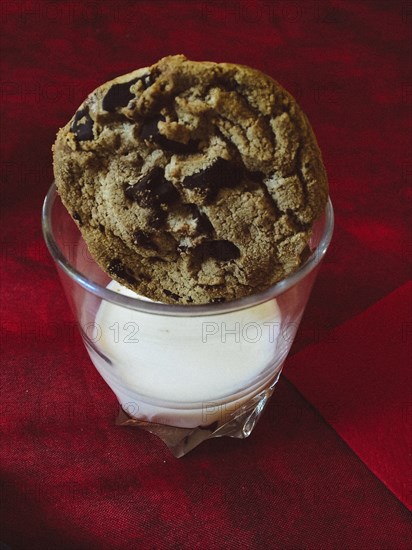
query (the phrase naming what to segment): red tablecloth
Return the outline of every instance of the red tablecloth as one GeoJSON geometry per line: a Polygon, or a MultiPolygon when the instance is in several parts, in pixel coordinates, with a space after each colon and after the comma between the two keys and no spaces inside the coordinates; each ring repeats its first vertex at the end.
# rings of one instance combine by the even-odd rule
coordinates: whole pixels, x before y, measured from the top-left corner
{"type": "Polygon", "coordinates": [[[3,26],[2,91],[2,318],[2,549],[190,549],[197,548],[398,550],[411,548],[412,476],[411,472],[412,408],[410,362],[411,342],[411,288],[408,284],[412,251],[410,186],[412,170],[410,120],[412,109],[411,32],[412,13],[408,2],[335,0],[201,1],[45,1],[4,0],[1,4],[3,26]],[[107,79],[151,63],[164,55],[181,52],[195,59],[238,62],[255,66],[272,75],[295,95],[310,118],[324,155],[337,219],[333,243],[321,271],[291,355],[268,409],[249,440],[216,439],[206,442],[182,459],[174,459],[160,440],[144,431],[114,426],[117,401],[95,371],[77,333],[53,265],[41,239],[40,206],[52,179],[50,149],[56,130],[68,120],[88,92],[107,79]]]}

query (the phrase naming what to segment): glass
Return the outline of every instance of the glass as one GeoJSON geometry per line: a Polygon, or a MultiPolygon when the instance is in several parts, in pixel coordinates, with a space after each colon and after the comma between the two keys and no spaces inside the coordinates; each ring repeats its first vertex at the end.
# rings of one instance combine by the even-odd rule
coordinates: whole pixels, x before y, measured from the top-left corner
{"type": "Polygon", "coordinates": [[[123,289],[104,272],[91,257],[79,230],[62,204],[53,183],[45,199],[42,220],[45,241],[56,264],[64,290],[77,320],[83,340],[92,362],[115,394],[121,406],[116,424],[138,426],[158,435],[177,457],[181,457],[207,438],[226,436],[241,438],[249,436],[273,391],[296,333],[321,261],[329,245],[333,230],[333,210],[330,200],[322,217],[315,223],[310,243],[311,255],[296,272],[263,292],[230,302],[201,305],[170,305],[135,297],[131,292],[123,289]]]}

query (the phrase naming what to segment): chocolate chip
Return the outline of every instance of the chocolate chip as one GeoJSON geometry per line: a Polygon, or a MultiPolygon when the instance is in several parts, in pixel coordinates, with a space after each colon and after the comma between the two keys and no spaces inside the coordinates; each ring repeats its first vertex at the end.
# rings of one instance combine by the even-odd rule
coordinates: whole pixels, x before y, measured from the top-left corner
{"type": "Polygon", "coordinates": [[[204,193],[208,199],[213,199],[216,195],[219,189],[223,187],[235,187],[241,180],[243,175],[243,171],[241,167],[231,162],[219,157],[212,165],[204,170],[186,177],[181,184],[188,189],[196,189],[204,193]]]}
{"type": "Polygon", "coordinates": [[[300,255],[301,263],[302,265],[306,262],[313,252],[309,246],[310,245],[306,245],[306,246],[300,255]]]}
{"type": "Polygon", "coordinates": [[[164,289],[163,292],[165,295],[176,301],[180,300],[180,296],[166,289],[164,289]]]}
{"type": "Polygon", "coordinates": [[[137,284],[137,281],[133,274],[131,270],[123,265],[120,259],[116,258],[111,260],[107,268],[108,273],[113,276],[116,276],[123,279],[127,282],[132,285],[137,284]]]}
{"type": "Polygon", "coordinates": [[[76,210],[72,215],[73,219],[77,221],[81,227],[82,224],[82,221],[80,216],[78,212],[76,210]]]}
{"type": "Polygon", "coordinates": [[[99,226],[98,226],[101,233],[105,233],[105,227],[101,224],[99,222],[99,226]]]}
{"type": "Polygon", "coordinates": [[[199,246],[201,254],[204,259],[211,258],[215,259],[219,261],[229,261],[240,257],[240,251],[236,245],[229,241],[225,240],[217,240],[215,241],[208,241],[203,243],[199,246]]]}
{"type": "Polygon", "coordinates": [[[163,169],[159,167],[155,167],[137,183],[130,185],[125,188],[125,196],[130,200],[137,203],[143,207],[159,207],[163,204],[169,205],[178,199],[179,195],[177,191],[171,183],[165,179],[163,169]]]}
{"type": "Polygon", "coordinates": [[[197,230],[201,233],[202,233],[206,234],[210,236],[214,234],[214,230],[213,226],[208,218],[204,213],[199,211],[199,215],[196,220],[197,222],[197,230]]]}
{"type": "Polygon", "coordinates": [[[192,154],[198,152],[198,147],[199,141],[190,139],[187,143],[183,143],[170,140],[161,134],[160,133],[152,138],[158,146],[164,150],[177,154],[192,154]]]}
{"type": "Polygon", "coordinates": [[[249,171],[248,170],[247,175],[253,182],[260,183],[262,183],[265,176],[266,175],[262,172],[258,171],[249,171]]]}
{"type": "Polygon", "coordinates": [[[196,204],[189,204],[187,205],[190,209],[192,215],[196,222],[196,229],[199,234],[205,234],[209,236],[212,236],[214,232],[213,226],[208,218],[205,213],[200,211],[196,204]]]}
{"type": "Polygon", "coordinates": [[[234,91],[239,91],[239,89],[240,87],[238,82],[234,79],[229,79],[231,80],[227,80],[220,84],[220,87],[229,92],[234,91]]]}
{"type": "Polygon", "coordinates": [[[138,275],[140,280],[143,280],[149,283],[150,282],[152,281],[152,277],[143,272],[139,272],[138,275]]]}
{"type": "Polygon", "coordinates": [[[136,78],[128,82],[120,84],[114,84],[108,91],[103,99],[102,103],[102,107],[105,111],[110,112],[115,112],[119,107],[123,107],[128,105],[129,101],[135,97],[130,91],[130,87],[140,79],[136,78]]]}
{"type": "Polygon", "coordinates": [[[140,133],[139,134],[142,139],[148,139],[159,134],[158,123],[160,121],[166,121],[165,117],[162,115],[156,115],[158,116],[148,118],[144,120],[140,129],[140,133]]]}
{"type": "Polygon", "coordinates": [[[133,236],[133,240],[135,244],[140,246],[146,249],[154,250],[158,250],[158,246],[156,244],[152,239],[150,235],[145,232],[141,230],[138,230],[134,232],[133,236]]]}
{"type": "Polygon", "coordinates": [[[140,137],[143,139],[149,139],[156,143],[161,149],[178,154],[188,154],[197,152],[198,141],[191,140],[187,143],[183,143],[170,140],[160,133],[158,126],[158,122],[167,120],[163,115],[159,115],[145,119],[140,129],[140,137]]]}
{"type": "Polygon", "coordinates": [[[77,141],[86,141],[94,139],[93,131],[93,127],[94,123],[90,116],[88,107],[84,107],[84,108],[77,111],[72,124],[71,129],[77,141]]]}
{"type": "Polygon", "coordinates": [[[163,210],[160,209],[156,211],[149,217],[148,222],[148,224],[154,229],[160,229],[164,224],[167,217],[167,212],[163,210]]]}
{"type": "Polygon", "coordinates": [[[144,89],[148,89],[155,81],[155,80],[152,74],[148,73],[150,74],[145,75],[142,77],[141,78],[142,84],[143,82],[144,89]]]}

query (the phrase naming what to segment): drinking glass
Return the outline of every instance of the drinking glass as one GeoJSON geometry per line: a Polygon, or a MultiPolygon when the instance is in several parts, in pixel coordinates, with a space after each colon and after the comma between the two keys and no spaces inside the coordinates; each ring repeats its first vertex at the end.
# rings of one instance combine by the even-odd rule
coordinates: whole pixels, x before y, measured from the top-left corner
{"type": "Polygon", "coordinates": [[[207,438],[225,436],[244,438],[249,436],[272,394],[295,336],[322,259],[326,252],[333,233],[333,208],[329,199],[324,213],[314,225],[309,245],[310,255],[297,271],[263,292],[229,302],[200,305],[174,305],[151,301],[122,287],[105,273],[91,257],[80,231],[63,205],[53,183],[45,199],[42,218],[44,238],[57,267],[64,291],[75,315],[83,341],[94,365],[121,403],[117,424],[137,426],[159,435],[176,457],[181,457],[207,438]]]}

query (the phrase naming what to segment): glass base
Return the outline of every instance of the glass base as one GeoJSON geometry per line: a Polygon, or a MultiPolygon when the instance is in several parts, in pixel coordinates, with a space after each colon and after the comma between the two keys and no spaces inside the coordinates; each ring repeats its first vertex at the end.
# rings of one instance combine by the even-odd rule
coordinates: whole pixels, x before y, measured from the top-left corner
{"type": "Polygon", "coordinates": [[[160,424],[153,423],[133,418],[121,408],[116,419],[116,425],[123,426],[131,426],[143,429],[157,436],[164,442],[171,452],[177,458],[181,458],[204,441],[212,438],[225,436],[242,439],[247,438],[253,430],[272,394],[275,386],[279,378],[280,372],[269,387],[263,390],[241,406],[232,414],[228,421],[223,424],[219,425],[215,422],[209,426],[192,428],[182,428],[160,424]]]}

